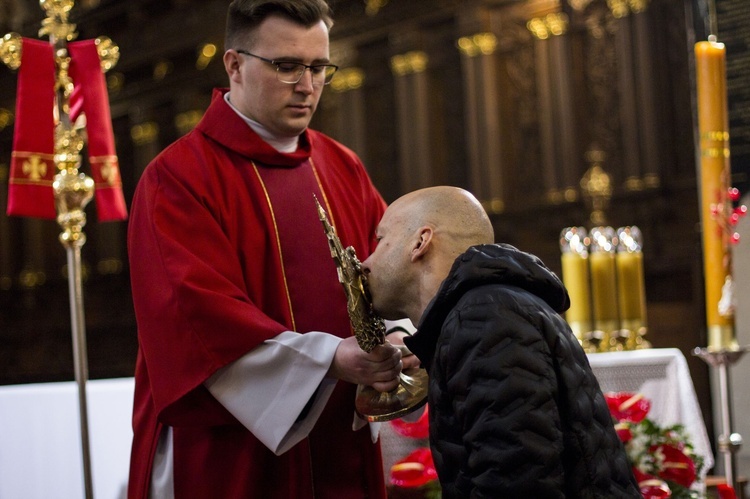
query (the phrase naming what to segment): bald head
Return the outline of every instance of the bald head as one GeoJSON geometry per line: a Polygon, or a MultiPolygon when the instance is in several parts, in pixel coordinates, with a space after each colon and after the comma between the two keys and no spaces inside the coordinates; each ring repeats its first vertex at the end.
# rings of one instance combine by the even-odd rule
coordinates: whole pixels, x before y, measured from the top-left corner
{"type": "Polygon", "coordinates": [[[492,225],[485,211],[475,197],[467,191],[456,187],[440,186],[422,189],[406,194],[392,203],[385,212],[377,229],[378,247],[363,263],[363,269],[367,275],[375,309],[386,319],[409,317],[416,325],[427,304],[437,291],[441,282],[446,278],[455,259],[471,246],[494,243],[494,233],[492,225]]]}
{"type": "Polygon", "coordinates": [[[465,251],[471,246],[479,244],[494,244],[494,231],[488,216],[478,200],[469,192],[461,188],[449,186],[437,186],[422,189],[409,193],[396,200],[388,209],[403,220],[407,229],[417,229],[421,226],[430,226],[441,242],[444,251],[449,252],[454,258],[465,251]]]}

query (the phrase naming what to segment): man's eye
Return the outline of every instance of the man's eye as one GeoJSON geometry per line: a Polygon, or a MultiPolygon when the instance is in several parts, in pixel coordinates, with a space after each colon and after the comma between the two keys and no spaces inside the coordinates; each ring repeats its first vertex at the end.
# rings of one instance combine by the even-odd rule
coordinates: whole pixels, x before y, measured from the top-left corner
{"type": "Polygon", "coordinates": [[[326,66],[312,66],[311,68],[311,72],[314,74],[321,74],[325,72],[326,68],[326,66]]]}
{"type": "Polygon", "coordinates": [[[300,65],[295,63],[278,62],[277,65],[278,71],[284,73],[293,73],[299,71],[300,65]]]}

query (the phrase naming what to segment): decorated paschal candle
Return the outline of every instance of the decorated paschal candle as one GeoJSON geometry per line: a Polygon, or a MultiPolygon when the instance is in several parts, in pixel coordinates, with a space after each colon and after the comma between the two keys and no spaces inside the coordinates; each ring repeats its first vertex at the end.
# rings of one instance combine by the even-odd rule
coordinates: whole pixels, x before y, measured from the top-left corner
{"type": "Polygon", "coordinates": [[[734,317],[730,310],[721,311],[719,306],[725,289],[731,289],[731,260],[729,235],[725,233],[716,215],[729,211],[727,195],[730,175],[725,56],[725,45],[714,41],[702,41],[694,44],[700,142],[700,188],[702,237],[708,342],[708,350],[735,349],[737,345],[734,335],[734,317]]]}
{"type": "Polygon", "coordinates": [[[590,350],[588,340],[592,330],[591,299],[589,278],[588,255],[588,239],[586,229],[582,227],[567,227],[561,232],[560,239],[562,271],[562,278],[570,298],[570,306],[565,315],[566,319],[578,341],[586,350],[590,350]]]}

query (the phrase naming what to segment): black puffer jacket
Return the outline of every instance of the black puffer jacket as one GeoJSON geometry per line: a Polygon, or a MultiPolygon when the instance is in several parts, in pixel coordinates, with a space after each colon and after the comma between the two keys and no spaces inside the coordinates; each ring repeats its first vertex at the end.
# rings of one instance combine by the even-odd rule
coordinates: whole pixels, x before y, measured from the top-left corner
{"type": "Polygon", "coordinates": [[[569,308],[568,294],[560,280],[537,258],[505,244],[474,246],[456,260],[451,271],[423,315],[417,333],[405,341],[429,372],[430,443],[445,498],[641,498],[605,402],[585,354],[563,319],[557,314],[569,308]]]}

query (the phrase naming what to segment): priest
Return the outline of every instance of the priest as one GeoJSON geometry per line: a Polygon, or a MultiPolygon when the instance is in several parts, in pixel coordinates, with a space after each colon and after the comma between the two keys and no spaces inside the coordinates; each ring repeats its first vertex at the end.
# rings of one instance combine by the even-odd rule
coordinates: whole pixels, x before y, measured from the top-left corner
{"type": "MultiPolygon", "coordinates": [[[[133,202],[128,238],[133,297],[138,326],[139,349],[137,361],[129,497],[383,498],[385,490],[377,430],[353,415],[356,384],[367,384],[383,392],[396,388],[401,367],[412,367],[418,362],[388,342],[365,354],[352,336],[345,298],[317,214],[315,197],[322,202],[343,243],[365,256],[374,248],[375,227],[386,207],[356,154],[308,126],[324,89],[337,69],[329,60],[330,13],[324,0],[234,0],[229,7],[223,60],[229,79],[229,89],[218,89],[198,126],[158,155],[142,174],[133,202]]],[[[388,339],[398,343],[399,332],[388,339]]]]}

